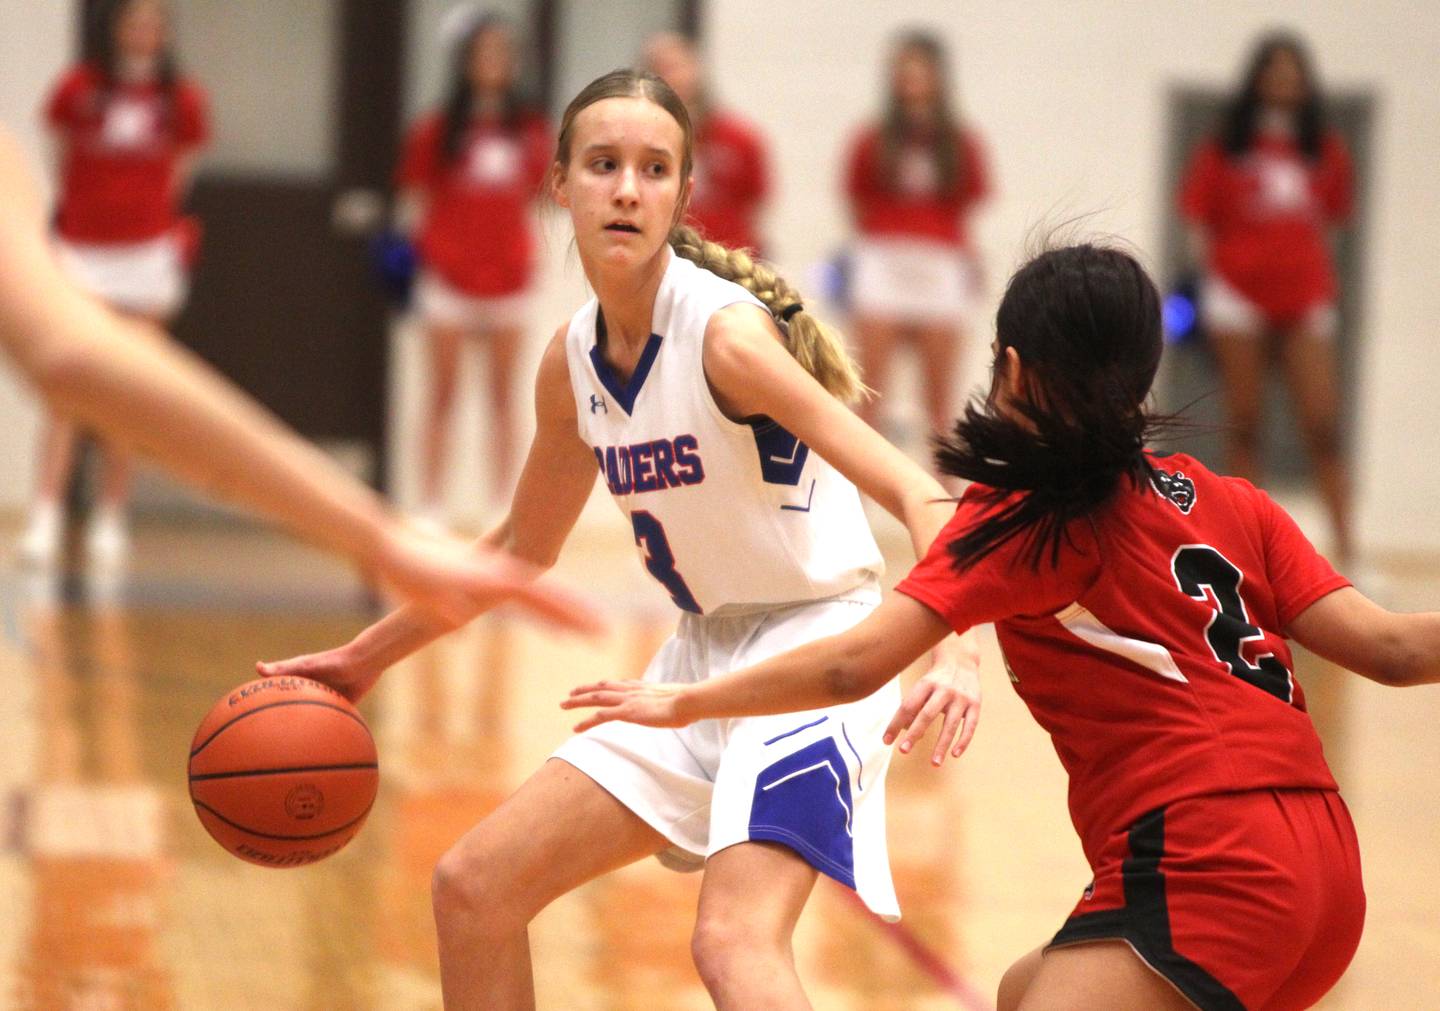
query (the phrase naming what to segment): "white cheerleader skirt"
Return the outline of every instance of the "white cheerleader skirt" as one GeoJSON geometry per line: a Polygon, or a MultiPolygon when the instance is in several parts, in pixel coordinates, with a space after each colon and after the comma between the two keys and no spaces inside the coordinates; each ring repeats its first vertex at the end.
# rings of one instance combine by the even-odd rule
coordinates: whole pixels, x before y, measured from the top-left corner
{"type": "MultiPolygon", "coordinates": [[[[553,754],[586,774],[669,840],[673,847],[659,855],[663,864],[677,870],[699,870],[707,857],[744,841],[765,841],[787,845],[816,869],[855,890],[868,907],[887,921],[900,919],[889,863],[885,819],[885,781],[891,755],[881,736],[902,699],[897,680],[865,699],[834,707],[771,716],[708,720],[680,729],[649,728],[620,722],[605,723],[569,740],[553,754]]],[[[847,630],[868,615],[880,600],[877,587],[869,585],[838,597],[730,617],[683,614],[676,634],[661,647],[644,674],[645,680],[664,683],[692,683],[727,674],[806,643],[847,630]]]]}
{"type": "Polygon", "coordinates": [[[56,237],[56,255],[63,269],[81,287],[116,310],[163,320],[172,317],[182,306],[188,291],[188,278],[179,237],[172,231],[155,238],[133,243],[80,243],[56,237]]]}
{"type": "Polygon", "coordinates": [[[967,254],[959,248],[937,241],[906,237],[858,237],[851,250],[850,300],[853,314],[902,323],[944,325],[960,325],[972,312],[978,297],[977,271],[967,254]]]}
{"type": "Polygon", "coordinates": [[[524,292],[496,297],[475,296],[455,287],[433,271],[421,269],[416,281],[413,299],[414,310],[425,324],[474,332],[523,327],[528,319],[528,295],[524,292]]]}

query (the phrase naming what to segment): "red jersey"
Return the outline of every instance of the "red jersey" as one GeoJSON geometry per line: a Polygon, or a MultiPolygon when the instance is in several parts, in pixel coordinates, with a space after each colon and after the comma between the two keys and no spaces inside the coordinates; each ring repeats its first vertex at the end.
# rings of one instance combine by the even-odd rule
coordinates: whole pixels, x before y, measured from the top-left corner
{"type": "Polygon", "coordinates": [[[871,236],[924,238],[963,248],[970,244],[965,219],[970,210],[990,193],[987,167],[978,141],[973,133],[962,129],[956,132],[959,155],[957,184],[944,189],[929,143],[906,143],[899,153],[894,180],[888,179],[884,170],[883,139],[877,126],[864,130],[851,146],[846,187],[859,232],[871,236]]]}
{"type": "Polygon", "coordinates": [[[1324,230],[1347,217],[1353,204],[1351,160],[1342,139],[1332,131],[1323,136],[1318,160],[1309,162],[1290,138],[1258,131],[1250,151],[1239,157],[1228,156],[1217,139],[1204,143],[1196,152],[1178,197],[1183,216],[1206,229],[1210,240],[1210,268],[1269,315],[1280,320],[1297,319],[1316,305],[1333,301],[1337,284],[1324,230]]]}
{"type": "Polygon", "coordinates": [[[1057,567],[1029,568],[1017,537],[957,576],[945,545],[990,511],[972,486],[928,554],[897,588],[941,615],[956,631],[993,620],[1011,679],[1037,721],[1047,730],[1068,774],[1070,814],[1093,866],[1105,841],[1147,812],[1182,798],[1263,788],[1336,788],[1297,682],[1284,629],[1317,599],[1349,584],[1314,549],[1287,514],[1247,481],[1215,475],[1187,455],[1152,456],[1153,477],[1141,488],[1126,482],[1095,516],[1072,524],[1057,567]]]}
{"type": "Polygon", "coordinates": [[[744,120],[723,111],[710,111],[699,124],[694,141],[694,181],[689,216],[707,238],[731,248],[763,249],[757,228],[757,215],[769,189],[768,161],[764,144],[759,134],[744,120]]]}
{"type": "Polygon", "coordinates": [[[85,63],[64,74],[45,107],[46,120],[60,136],[62,153],[57,231],[65,238],[86,243],[135,243],[155,238],[175,227],[177,219],[176,163],[208,140],[208,119],[204,94],[193,82],[181,79],[168,91],[154,82],[121,82],[108,86],[99,67],[85,63]]]}
{"type": "Polygon", "coordinates": [[[529,284],[533,270],[531,207],[554,155],[548,123],[536,114],[521,114],[513,127],[493,119],[474,119],[462,137],[457,157],[447,162],[439,148],[445,117],[437,113],[419,121],[410,131],[397,174],[398,187],[419,189],[428,201],[416,244],[423,263],[454,287],[476,297],[495,297],[517,293],[529,284]]]}

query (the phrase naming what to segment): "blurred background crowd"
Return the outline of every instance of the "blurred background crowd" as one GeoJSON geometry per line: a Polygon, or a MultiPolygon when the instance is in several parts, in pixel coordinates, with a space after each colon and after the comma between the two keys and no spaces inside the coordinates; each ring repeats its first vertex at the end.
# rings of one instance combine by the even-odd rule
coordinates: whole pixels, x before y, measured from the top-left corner
{"type": "MultiPolygon", "coordinates": [[[[120,310],[154,319],[431,525],[478,529],[503,509],[528,429],[529,376],[542,342],[584,293],[578,267],[544,193],[557,113],[579,84],[615,64],[643,64],[672,82],[698,124],[694,220],[712,239],[757,250],[808,281],[809,298],[840,318],[877,394],[862,410],[916,455],[979,386],[992,309],[1012,264],[1051,234],[1113,236],[1137,249],[1167,286],[1168,353],[1161,404],[1197,422],[1179,444],[1217,467],[1287,491],[1312,535],[1342,563],[1440,544],[1420,523],[1440,479],[1409,461],[1440,419],[1417,378],[1436,373],[1426,241],[1440,230],[1430,163],[1437,98],[1423,76],[1437,24],[1401,5],[1083,4],[998,5],[675,2],[503,0],[485,7],[439,2],[100,0],[58,5],[8,0],[1,115],[24,136],[54,185],[56,249],[77,281],[120,310]]],[[[149,477],[133,490],[129,461],[83,439],[8,391],[0,410],[0,461],[10,474],[0,507],[17,516],[17,555],[38,567],[55,564],[71,513],[87,519],[75,543],[95,565],[124,562],[130,514],[192,508],[182,494],[149,477]]]]}

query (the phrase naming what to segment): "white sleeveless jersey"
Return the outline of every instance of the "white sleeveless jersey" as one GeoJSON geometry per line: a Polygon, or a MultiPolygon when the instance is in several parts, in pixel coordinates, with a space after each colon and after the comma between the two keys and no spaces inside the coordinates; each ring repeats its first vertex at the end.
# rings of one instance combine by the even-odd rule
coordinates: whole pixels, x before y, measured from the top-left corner
{"type": "Polygon", "coordinates": [[[582,440],[593,448],[602,478],[631,525],[642,562],[681,609],[702,615],[832,597],[873,581],[884,568],[854,485],[782,427],[765,417],[738,423],[727,418],[713,399],[702,365],[705,328],[715,311],[738,302],[761,303],[743,288],[673,254],[655,299],[651,336],[629,381],[623,383],[606,363],[599,348],[604,322],[594,298],[572,317],[565,341],[582,440]]]}

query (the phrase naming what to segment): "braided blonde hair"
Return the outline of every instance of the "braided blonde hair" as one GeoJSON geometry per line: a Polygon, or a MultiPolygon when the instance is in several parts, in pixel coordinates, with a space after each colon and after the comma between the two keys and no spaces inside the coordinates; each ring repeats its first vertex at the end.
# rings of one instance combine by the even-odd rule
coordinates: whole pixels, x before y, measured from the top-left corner
{"type": "MultiPolygon", "coordinates": [[[[668,240],[678,254],[722,278],[741,285],[757,297],[773,315],[789,352],[826,390],[847,404],[870,394],[838,333],[802,308],[799,293],[767,265],[750,257],[749,253],[704,240],[694,228],[680,223],[686,211],[683,200],[676,208],[676,219],[668,240]]],[[[575,121],[579,113],[591,104],[610,97],[642,97],[665,109],[680,125],[683,137],[680,170],[682,180],[690,178],[693,161],[693,128],[684,104],[665,81],[649,71],[621,68],[596,78],[576,95],[563,114],[557,140],[555,169],[561,169],[569,163],[575,121]]]]}
{"type": "Polygon", "coordinates": [[[668,241],[677,254],[724,279],[740,285],[758,298],[774,317],[788,351],[826,390],[842,402],[851,403],[872,392],[862,382],[858,367],[849,354],[839,333],[803,308],[800,294],[768,265],[741,249],[730,249],[716,242],[705,240],[695,228],[681,223],[672,228],[668,241]]]}

